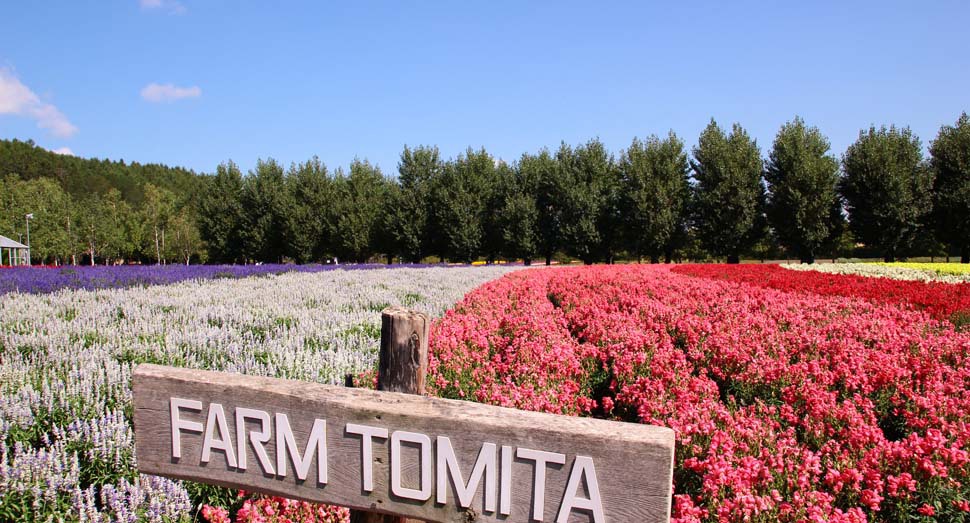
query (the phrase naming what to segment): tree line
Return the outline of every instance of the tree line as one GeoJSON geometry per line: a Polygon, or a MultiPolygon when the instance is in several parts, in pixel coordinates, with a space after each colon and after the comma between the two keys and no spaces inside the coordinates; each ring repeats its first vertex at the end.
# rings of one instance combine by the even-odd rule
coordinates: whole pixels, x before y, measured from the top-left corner
{"type": "MultiPolygon", "coordinates": [[[[103,232],[76,215],[73,228],[87,233],[78,244],[88,256],[146,261],[189,260],[229,263],[350,261],[495,260],[506,259],[549,262],[558,257],[610,263],[619,258],[656,261],[721,259],[734,264],[743,256],[762,258],[794,257],[811,264],[817,257],[878,256],[890,261],[913,256],[959,254],[964,262],[970,261],[970,121],[965,113],[953,125],[943,126],[924,157],[921,141],[906,127],[870,127],[838,158],[831,151],[827,137],[797,117],[780,128],[766,156],[739,123],[725,129],[712,119],[691,149],[674,133],[637,140],[615,155],[598,140],[527,153],[511,163],[498,160],[483,149],[469,149],[455,158],[444,160],[436,146],[404,147],[393,178],[363,159],[331,172],[317,157],[285,167],[273,159],[261,160],[245,175],[231,160],[187,183],[179,172],[142,184],[142,190],[127,197],[114,187],[100,194],[86,214],[107,217],[97,221],[103,232]],[[191,193],[179,193],[178,184],[185,184],[191,193]]],[[[56,191],[51,180],[20,180],[12,184],[35,184],[34,192],[56,191]]],[[[4,216],[17,216],[10,206],[4,198],[4,216]]],[[[41,252],[48,259],[70,248],[41,252]]],[[[84,198],[70,197],[79,210],[84,198]]],[[[67,224],[65,215],[53,222],[67,224]]]]}

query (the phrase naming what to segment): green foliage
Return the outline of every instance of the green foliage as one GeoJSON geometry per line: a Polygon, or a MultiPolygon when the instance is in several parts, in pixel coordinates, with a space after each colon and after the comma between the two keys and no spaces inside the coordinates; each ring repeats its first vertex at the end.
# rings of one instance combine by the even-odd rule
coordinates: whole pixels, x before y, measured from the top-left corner
{"type": "Polygon", "coordinates": [[[384,177],[379,168],[373,166],[367,161],[355,160],[350,167],[349,175],[345,175],[339,170],[334,181],[336,198],[332,204],[334,212],[330,233],[333,240],[333,249],[338,258],[358,262],[365,262],[376,252],[383,250],[380,244],[382,221],[381,217],[391,182],[384,177]]]}
{"type": "Polygon", "coordinates": [[[508,259],[611,262],[618,257],[703,261],[719,257],[735,263],[743,255],[769,260],[792,252],[805,262],[822,255],[841,256],[858,255],[857,241],[891,259],[917,252],[945,256],[948,244],[970,259],[970,121],[965,113],[954,126],[944,126],[930,148],[933,163],[923,162],[918,141],[906,130],[869,129],[845,154],[842,178],[825,137],[797,117],[780,128],[766,162],[762,161],[757,143],[736,123],[728,133],[711,120],[688,159],[683,142],[674,134],[634,141],[616,160],[599,140],[521,156],[513,165],[496,159],[482,148],[445,161],[435,146],[403,147],[394,181],[366,161],[354,161],[349,170],[332,172],[316,157],[285,169],[273,159],[261,161],[245,176],[231,160],[203,176],[184,169],[58,156],[28,142],[0,141],[0,234],[26,242],[26,213],[34,213],[30,232],[34,263],[114,263],[271,262],[372,261],[381,256],[417,263],[432,256],[448,262],[508,259]]]}
{"type": "Polygon", "coordinates": [[[801,118],[797,117],[781,127],[776,137],[765,168],[765,177],[770,195],[767,207],[767,216],[770,224],[782,245],[790,249],[805,263],[813,263],[817,253],[830,237],[840,217],[833,214],[833,207],[838,204],[837,190],[839,165],[837,160],[828,154],[829,142],[816,127],[807,127],[801,118]]]}
{"type": "Polygon", "coordinates": [[[556,198],[560,209],[559,224],[561,237],[566,251],[586,263],[592,263],[599,259],[610,260],[618,242],[617,225],[619,206],[618,198],[619,176],[612,157],[600,140],[592,140],[574,149],[563,143],[556,155],[559,173],[556,198]]]}
{"type": "Polygon", "coordinates": [[[435,230],[444,239],[443,252],[450,259],[466,262],[474,261],[482,251],[485,237],[485,216],[488,211],[487,203],[492,197],[492,193],[495,189],[496,169],[494,159],[483,149],[476,151],[469,148],[464,154],[459,156],[455,161],[446,163],[441,175],[434,181],[431,193],[435,230]]]}
{"type": "Polygon", "coordinates": [[[26,216],[29,212],[34,215],[30,222],[30,239],[31,253],[35,263],[47,260],[68,260],[72,254],[69,224],[71,223],[73,202],[68,194],[54,180],[47,178],[39,178],[25,181],[14,175],[9,175],[0,179],[0,234],[18,240],[23,239],[22,243],[27,243],[26,216]]]}
{"type": "Polygon", "coordinates": [[[0,224],[0,234],[26,241],[26,224],[24,218],[27,213],[35,215],[30,224],[33,263],[77,263],[85,256],[87,263],[107,263],[132,260],[153,261],[161,254],[145,241],[146,201],[153,189],[173,197],[172,205],[176,211],[184,211],[184,219],[193,222],[197,221],[196,209],[191,205],[205,179],[188,170],[152,164],[147,165],[92,159],[56,154],[36,146],[32,141],[0,140],[0,224]]]}
{"type": "MultiPolygon", "coordinates": [[[[556,160],[548,150],[544,149],[535,155],[523,154],[518,164],[516,185],[518,192],[526,197],[533,196],[537,215],[535,227],[535,238],[537,253],[545,258],[546,265],[550,264],[555,253],[563,247],[563,239],[561,227],[562,219],[562,211],[558,195],[564,190],[562,172],[556,160]]],[[[528,213],[528,209],[518,211],[528,213]]]]}
{"type": "Polygon", "coordinates": [[[540,246],[539,229],[540,218],[534,194],[530,194],[519,176],[509,183],[504,195],[499,215],[501,232],[504,245],[504,256],[513,259],[523,259],[525,264],[529,264],[538,255],[540,246]]]}
{"type": "Polygon", "coordinates": [[[441,175],[444,166],[437,147],[418,147],[413,150],[405,146],[398,165],[398,185],[400,189],[391,200],[391,204],[386,211],[387,217],[386,223],[394,249],[407,261],[419,262],[431,252],[442,252],[443,246],[434,241],[439,237],[433,233],[430,195],[433,181],[441,175]]]}
{"type": "Polygon", "coordinates": [[[943,126],[936,138],[930,145],[931,163],[935,175],[934,196],[934,224],[939,239],[958,248],[964,263],[970,262],[970,118],[964,111],[954,126],[943,126]]]}
{"type": "Polygon", "coordinates": [[[242,242],[243,218],[244,214],[242,197],[243,193],[243,179],[241,171],[235,163],[229,161],[218,166],[215,175],[205,177],[199,205],[199,225],[201,238],[205,241],[208,247],[208,256],[211,261],[224,263],[242,261],[243,257],[242,242]]]}
{"type": "Polygon", "coordinates": [[[315,157],[305,162],[290,167],[286,179],[286,188],[291,206],[286,214],[286,230],[287,254],[299,263],[305,263],[324,260],[330,248],[330,231],[329,224],[334,217],[331,203],[334,199],[335,186],[328,174],[327,167],[315,157]]]}
{"type": "Polygon", "coordinates": [[[116,161],[82,158],[70,155],[57,154],[36,145],[31,141],[0,140],[0,177],[10,174],[16,174],[23,180],[51,179],[74,199],[78,200],[91,193],[104,194],[113,189],[119,191],[123,200],[133,207],[139,207],[143,201],[145,184],[151,183],[180,195],[192,195],[200,184],[200,178],[192,170],[155,164],[127,163],[123,160],[116,161]]]}
{"type": "Polygon", "coordinates": [[[131,257],[137,252],[137,247],[131,240],[136,237],[137,222],[128,204],[122,200],[119,190],[111,189],[106,195],[91,194],[78,203],[75,209],[76,241],[92,266],[100,262],[108,264],[115,260],[131,257]]]}
{"type": "Polygon", "coordinates": [[[655,262],[663,255],[670,259],[677,244],[684,237],[686,212],[690,196],[689,165],[683,142],[671,132],[663,141],[654,135],[643,142],[635,138],[629,148],[620,155],[619,168],[624,186],[622,205],[627,244],[632,254],[649,256],[655,262]]]}
{"type": "Polygon", "coordinates": [[[694,149],[691,163],[695,181],[694,218],[701,243],[713,255],[727,257],[729,263],[737,263],[741,253],[756,243],[763,234],[763,213],[765,198],[765,190],[762,181],[762,162],[758,145],[738,123],[734,124],[731,133],[727,136],[713,119],[700,136],[698,145],[694,149]]]}
{"type": "Polygon", "coordinates": [[[887,262],[908,255],[930,212],[932,203],[933,172],[923,160],[920,141],[909,129],[883,126],[878,130],[874,127],[860,133],[858,140],[850,146],[843,157],[844,174],[840,187],[850,218],[850,229],[858,240],[879,250],[887,262]]]}
{"type": "Polygon", "coordinates": [[[292,206],[289,195],[286,190],[283,167],[273,159],[258,160],[256,167],[243,181],[241,197],[243,213],[242,228],[240,232],[244,257],[249,260],[281,262],[286,252],[286,244],[287,216],[292,206]]]}
{"type": "Polygon", "coordinates": [[[166,229],[175,214],[176,200],[175,195],[169,191],[149,183],[145,188],[145,196],[141,212],[141,220],[144,225],[145,248],[156,263],[164,263],[166,259],[165,238],[166,229]]]}
{"type": "Polygon", "coordinates": [[[506,250],[505,231],[504,227],[507,223],[506,218],[499,213],[505,202],[505,197],[512,189],[515,183],[515,168],[502,160],[495,160],[494,169],[485,172],[489,177],[484,182],[484,190],[487,191],[483,195],[485,209],[482,216],[483,235],[481,253],[489,263],[495,262],[506,250]]]}

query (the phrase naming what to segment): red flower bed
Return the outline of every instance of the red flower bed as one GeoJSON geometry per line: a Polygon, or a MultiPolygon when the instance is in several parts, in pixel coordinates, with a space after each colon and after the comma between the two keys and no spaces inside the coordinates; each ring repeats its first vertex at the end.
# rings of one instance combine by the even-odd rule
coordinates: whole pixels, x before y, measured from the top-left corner
{"type": "MultiPolygon", "coordinates": [[[[970,515],[970,454],[970,371],[967,367],[970,336],[919,311],[878,305],[884,301],[901,301],[900,294],[862,299],[782,290],[686,276],[663,266],[605,266],[522,271],[476,289],[432,327],[431,384],[437,394],[527,409],[604,417],[669,426],[677,432],[674,521],[906,521],[959,520],[970,515]]],[[[729,274],[771,274],[772,269],[728,268],[729,274]]]]}
{"type": "Polygon", "coordinates": [[[677,273],[719,280],[733,281],[792,292],[805,292],[829,296],[841,296],[865,298],[880,303],[893,303],[912,306],[926,311],[938,318],[951,318],[957,315],[957,320],[966,321],[965,315],[970,314],[970,283],[957,284],[938,282],[906,281],[853,275],[831,274],[812,271],[792,271],[773,264],[707,265],[679,265],[672,270],[677,273]]]}

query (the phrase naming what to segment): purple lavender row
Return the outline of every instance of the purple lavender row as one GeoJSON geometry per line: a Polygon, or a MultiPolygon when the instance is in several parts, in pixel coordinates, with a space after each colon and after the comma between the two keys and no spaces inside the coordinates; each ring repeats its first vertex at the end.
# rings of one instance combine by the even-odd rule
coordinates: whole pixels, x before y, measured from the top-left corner
{"type": "Polygon", "coordinates": [[[203,280],[223,278],[238,278],[295,272],[308,273],[335,270],[363,270],[400,267],[419,268],[437,266],[430,264],[406,264],[402,265],[368,264],[320,265],[264,264],[260,265],[171,265],[159,266],[153,265],[131,266],[68,266],[52,268],[22,267],[0,269],[0,295],[15,292],[35,294],[43,294],[65,289],[83,289],[88,290],[112,288],[124,288],[168,284],[191,280],[203,280]]]}

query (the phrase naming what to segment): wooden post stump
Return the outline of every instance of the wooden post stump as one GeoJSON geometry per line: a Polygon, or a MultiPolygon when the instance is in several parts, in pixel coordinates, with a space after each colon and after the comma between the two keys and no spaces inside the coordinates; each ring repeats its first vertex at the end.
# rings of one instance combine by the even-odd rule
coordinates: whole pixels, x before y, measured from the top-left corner
{"type": "MultiPolygon", "coordinates": [[[[390,307],[382,310],[382,323],[377,386],[378,390],[423,395],[425,390],[428,361],[430,319],[426,314],[401,307],[390,307]]],[[[354,510],[351,514],[351,523],[424,523],[420,520],[354,510]]]]}

